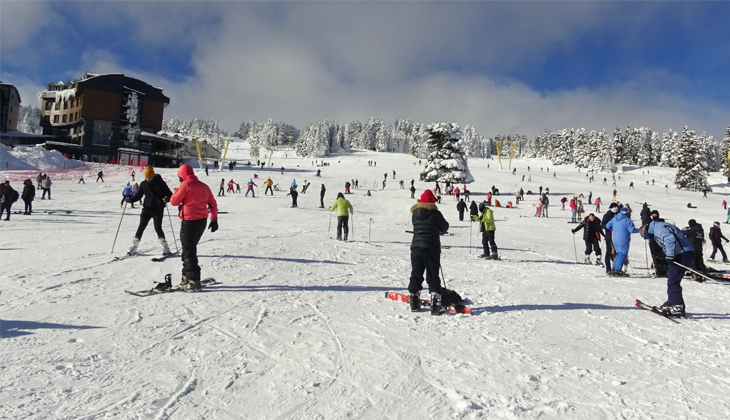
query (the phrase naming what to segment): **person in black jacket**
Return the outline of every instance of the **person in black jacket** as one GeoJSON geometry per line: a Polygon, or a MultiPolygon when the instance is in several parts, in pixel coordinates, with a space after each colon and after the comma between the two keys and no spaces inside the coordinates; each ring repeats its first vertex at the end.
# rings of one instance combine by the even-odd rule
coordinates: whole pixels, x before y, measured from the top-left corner
{"type": "Polygon", "coordinates": [[[585,254],[585,264],[591,264],[590,255],[592,251],[595,251],[596,257],[596,261],[595,265],[600,266],[604,265],[601,261],[600,236],[604,236],[601,222],[597,219],[593,213],[590,213],[575,229],[571,229],[574,235],[578,230],[583,229],[583,239],[586,245],[585,254]]]}
{"type": "Polygon", "coordinates": [[[712,227],[709,232],[709,237],[713,246],[713,250],[710,256],[710,261],[714,262],[714,260],[717,250],[719,249],[721,253],[723,258],[722,262],[729,263],[726,253],[722,245],[721,240],[725,240],[726,243],[730,241],[726,238],[725,238],[721,231],[719,222],[714,222],[712,227]]]}
{"type": "Polygon", "coordinates": [[[289,208],[298,208],[297,201],[298,195],[297,186],[293,184],[290,188],[290,192],[286,195],[292,197],[292,204],[289,208]]]}
{"type": "Polygon", "coordinates": [[[25,208],[24,215],[28,215],[32,214],[32,201],[34,200],[36,189],[31,179],[26,179],[24,182],[24,186],[23,191],[21,197],[25,204],[25,208]]]}
{"type": "Polygon", "coordinates": [[[10,186],[10,182],[7,180],[0,185],[0,219],[3,213],[7,213],[5,220],[8,221],[10,216],[12,204],[17,201],[18,195],[16,191],[10,186]]]}
{"type": "Polygon", "coordinates": [[[472,199],[470,206],[470,220],[473,221],[473,217],[476,216],[478,216],[479,212],[477,204],[472,199]]]}
{"type": "Polygon", "coordinates": [[[641,223],[643,225],[647,225],[652,222],[651,215],[651,209],[649,208],[647,203],[643,203],[642,209],[640,213],[641,223]]]}
{"type": "Polygon", "coordinates": [[[133,243],[128,252],[129,255],[134,255],[137,251],[138,245],[151,218],[162,249],[163,255],[167,255],[171,253],[164,234],[162,227],[165,205],[169,200],[172,195],[172,192],[160,175],[155,174],[153,166],[148,166],[144,172],[145,179],[140,185],[137,191],[129,200],[130,204],[139,201],[144,197],[139,225],[134,238],[133,243]]]}
{"type": "MultiPolygon", "coordinates": [[[[326,189],[324,184],[321,185],[320,198],[321,204],[320,208],[325,208],[323,200],[325,195],[326,189]]],[[[273,196],[273,193],[272,194],[273,196]]]]}
{"type": "MultiPolygon", "coordinates": [[[[703,247],[705,242],[704,235],[704,231],[702,225],[697,223],[694,218],[688,221],[688,227],[682,230],[683,234],[687,237],[694,250],[694,267],[697,271],[706,272],[707,268],[704,263],[703,258],[703,247]]],[[[698,276],[693,273],[692,278],[697,281],[704,281],[703,278],[698,276]]]]}
{"type": "Polygon", "coordinates": [[[603,217],[601,223],[601,228],[605,230],[604,238],[605,238],[607,252],[606,253],[605,260],[606,274],[610,273],[613,259],[613,251],[612,236],[612,232],[606,229],[606,224],[620,211],[619,207],[617,203],[611,203],[608,210],[603,217]]]}
{"type": "Polygon", "coordinates": [[[463,199],[460,199],[458,204],[457,205],[457,210],[459,213],[459,220],[462,221],[464,220],[464,213],[467,208],[467,206],[464,201],[463,199]]]}
{"type": "Polygon", "coordinates": [[[436,199],[431,190],[426,190],[421,196],[419,202],[411,207],[413,230],[413,237],[411,245],[411,259],[412,269],[408,289],[410,293],[410,306],[412,311],[418,311],[420,307],[420,294],[424,278],[423,274],[426,270],[426,279],[431,297],[431,315],[440,315],[444,310],[441,304],[441,297],[442,289],[439,274],[441,246],[440,241],[440,235],[447,233],[449,225],[435,204],[436,199]]]}

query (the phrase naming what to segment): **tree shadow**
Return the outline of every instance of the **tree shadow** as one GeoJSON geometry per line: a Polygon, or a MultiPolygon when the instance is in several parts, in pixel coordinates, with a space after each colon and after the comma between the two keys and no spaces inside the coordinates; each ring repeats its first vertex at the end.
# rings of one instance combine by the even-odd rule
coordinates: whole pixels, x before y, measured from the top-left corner
{"type": "Polygon", "coordinates": [[[491,313],[495,313],[515,311],[528,311],[551,310],[584,310],[588,309],[597,310],[628,310],[633,309],[633,307],[623,306],[611,306],[599,304],[583,303],[576,303],[566,302],[561,304],[547,305],[531,304],[527,304],[504,306],[497,305],[477,308],[472,308],[472,314],[477,315],[487,312],[491,313]]]}
{"type": "Polygon", "coordinates": [[[355,264],[344,262],[335,261],[327,260],[317,260],[305,259],[289,258],[267,257],[263,257],[240,255],[198,255],[198,257],[223,258],[255,259],[275,261],[289,262],[298,263],[321,263],[343,265],[353,265],[355,264]]]}
{"type": "Polygon", "coordinates": [[[0,338],[7,338],[18,337],[33,334],[26,330],[47,329],[90,329],[103,328],[103,327],[79,325],[73,325],[50,323],[29,321],[11,320],[0,320],[0,338]]]}

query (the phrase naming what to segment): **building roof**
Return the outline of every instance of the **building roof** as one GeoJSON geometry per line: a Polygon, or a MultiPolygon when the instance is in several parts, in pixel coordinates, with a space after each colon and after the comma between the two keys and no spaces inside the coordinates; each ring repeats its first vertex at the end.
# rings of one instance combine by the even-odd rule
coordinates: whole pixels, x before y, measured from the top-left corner
{"type": "Polygon", "coordinates": [[[18,98],[18,101],[22,103],[22,101],[19,92],[15,86],[11,84],[2,83],[0,80],[0,86],[7,86],[15,90],[15,92],[18,98]]]}
{"type": "Polygon", "coordinates": [[[117,92],[123,89],[131,90],[145,95],[145,100],[158,101],[169,105],[170,99],[162,93],[163,88],[155,86],[136,78],[130,77],[120,73],[115,73],[99,74],[87,72],[82,78],[68,82],[48,83],[46,92],[51,92],[74,96],[77,90],[81,93],[85,88],[102,91],[117,92]],[[74,94],[65,92],[72,89],[74,94]]]}

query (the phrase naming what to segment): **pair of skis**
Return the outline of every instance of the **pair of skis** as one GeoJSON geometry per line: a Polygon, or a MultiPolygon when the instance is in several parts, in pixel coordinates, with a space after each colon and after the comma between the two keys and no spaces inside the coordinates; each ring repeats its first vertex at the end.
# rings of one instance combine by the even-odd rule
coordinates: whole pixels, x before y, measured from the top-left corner
{"type": "MultiPolygon", "coordinates": [[[[179,255],[179,251],[175,251],[160,257],[153,257],[151,260],[154,262],[162,262],[171,257],[174,257],[179,255]]],[[[134,253],[136,254],[127,254],[120,256],[114,257],[113,261],[118,261],[123,260],[127,258],[137,256],[141,256],[145,254],[140,254],[134,253]]]]}
{"type": "MultiPolygon", "coordinates": [[[[472,314],[471,309],[464,305],[459,304],[455,304],[444,307],[451,313],[458,314],[472,314]]],[[[396,292],[386,292],[385,296],[392,300],[406,303],[410,303],[410,296],[408,295],[396,292]]],[[[431,305],[430,300],[425,299],[421,299],[421,307],[430,307],[431,305]]]]}
{"type": "MultiPolygon", "coordinates": [[[[158,283],[157,287],[150,289],[138,291],[133,291],[125,290],[125,293],[138,297],[145,297],[162,294],[166,294],[180,291],[184,290],[179,286],[172,287],[171,274],[166,274],[164,283],[158,283]]],[[[205,287],[210,285],[219,284],[214,278],[208,278],[201,281],[201,285],[205,287]]]]}

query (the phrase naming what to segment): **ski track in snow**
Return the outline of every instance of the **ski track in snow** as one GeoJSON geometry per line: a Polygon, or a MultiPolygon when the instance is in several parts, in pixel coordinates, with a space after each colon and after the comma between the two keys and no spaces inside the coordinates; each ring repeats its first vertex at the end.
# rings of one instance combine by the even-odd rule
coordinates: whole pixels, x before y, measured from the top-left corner
{"type": "MultiPolygon", "coordinates": [[[[533,195],[515,210],[494,209],[501,261],[480,260],[481,241],[476,224],[458,221],[453,198],[444,195],[440,209],[451,224],[452,235],[441,237],[443,271],[449,286],[469,300],[474,314],[431,317],[426,310],[411,314],[407,304],[384,299],[385,291],[405,292],[410,276],[410,192],[390,180],[393,168],[407,183],[421,170],[410,156],[359,151],[331,157],[318,179],[309,159],[284,158],[277,151],[272,160],[294,170],[285,174],[242,167],[200,176],[216,192],[221,177],[242,181],[256,173],[287,186],[292,178],[327,184],[326,204],[330,205],[346,180],[357,178],[365,187],[389,172],[389,188],[366,198],[364,189],[353,189],[349,244],[335,240],[335,215],[319,208],[319,184],[299,196],[300,209],[291,209],[285,193],[249,200],[240,193],[217,198],[221,211],[218,233],[205,232],[198,248],[202,275],[219,281],[196,294],[174,293],[137,299],[122,291],[148,289],[169,273],[179,282],[180,257],[152,263],[160,248],[149,225],[139,248],[144,255],[116,260],[109,252],[122,213],[117,198],[128,177],[108,178],[105,185],[56,180],[53,201],[36,201],[34,216],[11,215],[11,221],[0,224],[4,269],[0,277],[0,418],[87,420],[105,418],[144,419],[302,419],[329,418],[580,419],[730,418],[730,287],[730,282],[682,282],[690,316],[678,326],[632,305],[637,298],[655,305],[666,299],[666,280],[648,277],[643,240],[634,235],[630,255],[634,277],[608,278],[603,267],[579,265],[584,247],[579,234],[571,238],[570,213],[551,205],[551,218],[534,218],[533,195]],[[366,167],[367,160],[378,160],[378,168],[366,167]]],[[[697,193],[672,190],[669,197],[661,186],[675,177],[673,169],[649,168],[658,186],[646,186],[640,169],[625,172],[619,182],[619,197],[630,203],[646,201],[679,226],[694,217],[708,230],[714,220],[725,216],[720,203],[728,190],[720,176],[710,177],[715,192],[706,200],[697,193]],[[690,211],[676,203],[698,204],[690,211]],[[633,179],[637,190],[625,189],[633,179]]],[[[492,183],[508,190],[530,164],[533,183],[519,183],[525,190],[551,187],[554,199],[590,191],[607,201],[613,187],[586,183],[585,174],[571,167],[558,167],[558,177],[534,171],[546,162],[516,159],[517,175],[496,169],[498,162],[473,159],[468,163],[477,182],[469,186],[473,199],[481,200],[492,183]]],[[[124,255],[137,226],[139,209],[126,209],[113,255],[124,255]]],[[[178,183],[173,169],[158,169],[172,187],[178,183]]],[[[171,247],[175,246],[167,219],[163,225],[171,247]]],[[[247,160],[247,149],[240,151],[239,162],[247,160]]],[[[173,219],[177,241],[180,221],[173,219]]],[[[419,193],[428,185],[417,181],[419,193]]]]}

